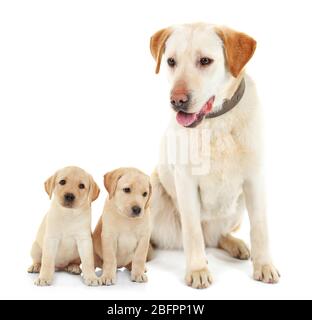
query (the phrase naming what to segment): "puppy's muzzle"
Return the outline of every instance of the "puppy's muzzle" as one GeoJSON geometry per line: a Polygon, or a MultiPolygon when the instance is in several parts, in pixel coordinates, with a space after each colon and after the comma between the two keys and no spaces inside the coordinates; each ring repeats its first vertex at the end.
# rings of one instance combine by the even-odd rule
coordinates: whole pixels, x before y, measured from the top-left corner
{"type": "Polygon", "coordinates": [[[69,205],[73,203],[74,202],[76,198],[74,194],[72,193],[66,193],[64,196],[64,200],[65,204],[69,204],[69,205]]]}

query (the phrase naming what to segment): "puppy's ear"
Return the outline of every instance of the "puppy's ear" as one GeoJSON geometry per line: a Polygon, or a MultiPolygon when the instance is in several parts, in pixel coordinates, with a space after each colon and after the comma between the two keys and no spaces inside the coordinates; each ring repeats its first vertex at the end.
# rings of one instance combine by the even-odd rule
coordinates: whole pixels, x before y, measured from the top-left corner
{"type": "Polygon", "coordinates": [[[163,54],[164,54],[166,42],[171,35],[172,33],[172,29],[168,28],[159,31],[152,36],[150,42],[150,48],[152,55],[156,61],[156,74],[158,74],[160,70],[161,62],[163,54]]]}
{"type": "Polygon", "coordinates": [[[123,175],[123,171],[122,169],[118,169],[116,170],[105,174],[104,179],[104,185],[106,189],[109,194],[109,199],[111,200],[113,197],[116,191],[118,182],[122,176],[123,175]]]}
{"type": "Polygon", "coordinates": [[[48,179],[46,181],[44,184],[45,188],[45,190],[49,196],[49,197],[51,201],[53,193],[55,186],[55,184],[57,173],[56,173],[48,179]]]}
{"type": "Polygon", "coordinates": [[[145,207],[145,211],[148,207],[149,208],[151,200],[152,192],[152,186],[150,182],[149,184],[149,194],[145,207]]]}
{"type": "Polygon", "coordinates": [[[94,202],[98,198],[100,193],[100,189],[96,183],[91,175],[90,176],[90,187],[89,194],[90,202],[94,202]]]}
{"type": "Polygon", "coordinates": [[[225,57],[227,62],[228,67],[232,75],[237,78],[246,65],[252,57],[256,49],[257,43],[254,39],[247,35],[243,33],[238,32],[225,27],[219,27],[216,31],[218,35],[222,40],[224,44],[225,57]]]}

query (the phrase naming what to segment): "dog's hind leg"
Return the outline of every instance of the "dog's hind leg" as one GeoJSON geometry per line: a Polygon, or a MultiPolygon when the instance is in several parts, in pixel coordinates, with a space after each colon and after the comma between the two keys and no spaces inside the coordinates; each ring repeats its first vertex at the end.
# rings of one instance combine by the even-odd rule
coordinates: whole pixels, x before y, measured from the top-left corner
{"type": "Polygon", "coordinates": [[[35,242],[32,247],[31,254],[31,256],[33,260],[33,264],[28,268],[28,273],[40,273],[41,268],[42,250],[39,245],[35,242]]]}
{"type": "Polygon", "coordinates": [[[250,251],[245,243],[241,240],[236,238],[231,235],[234,232],[238,230],[242,222],[244,213],[244,201],[243,197],[239,197],[237,205],[237,211],[235,215],[226,216],[222,218],[203,221],[202,226],[205,239],[206,247],[219,248],[229,253],[233,257],[237,259],[244,260],[248,260],[250,257],[250,251]]]}
{"type": "Polygon", "coordinates": [[[153,260],[153,259],[155,255],[155,251],[152,243],[150,243],[148,251],[147,258],[146,262],[148,262],[152,260],[153,260]]]}
{"type": "Polygon", "coordinates": [[[178,212],[171,198],[166,191],[160,181],[158,174],[154,172],[151,178],[152,188],[153,189],[151,205],[151,213],[153,220],[153,229],[151,241],[153,245],[157,248],[164,249],[183,249],[182,235],[181,224],[178,212]]]}
{"type": "Polygon", "coordinates": [[[41,267],[41,263],[35,263],[33,264],[29,267],[27,272],[29,273],[38,274],[40,273],[41,267]]]}
{"type": "Polygon", "coordinates": [[[249,260],[250,258],[250,252],[246,244],[241,240],[236,238],[229,234],[229,235],[225,236],[221,236],[220,240],[219,241],[219,247],[227,252],[233,257],[240,260],[249,260]]]}
{"type": "Polygon", "coordinates": [[[94,260],[95,268],[98,268],[102,269],[103,265],[103,261],[94,251],[94,260]]]}
{"type": "Polygon", "coordinates": [[[80,267],[81,261],[82,260],[78,259],[77,260],[72,262],[66,267],[65,267],[63,271],[64,271],[72,275],[79,275],[83,272],[82,271],[80,267]]]}

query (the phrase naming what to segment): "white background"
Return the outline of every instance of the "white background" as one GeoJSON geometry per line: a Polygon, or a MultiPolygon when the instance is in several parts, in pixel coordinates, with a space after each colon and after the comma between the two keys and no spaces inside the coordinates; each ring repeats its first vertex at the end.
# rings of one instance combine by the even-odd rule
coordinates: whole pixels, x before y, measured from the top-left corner
{"type": "MultiPolygon", "coordinates": [[[[310,1],[187,0],[154,1],[64,1],[29,1],[1,0],[0,5],[0,135],[1,139],[0,194],[1,203],[0,222],[0,271],[1,277],[0,298],[136,299],[154,299],[301,298],[311,298],[311,255],[312,189],[311,148],[312,126],[311,80],[312,64],[310,1]],[[160,137],[169,119],[168,88],[164,74],[154,75],[154,62],[149,53],[149,38],[157,30],[171,24],[204,21],[227,25],[250,34],[258,40],[258,51],[249,66],[249,74],[256,80],[263,103],[266,134],[266,158],[270,229],[273,257],[283,276],[280,284],[273,286],[256,283],[251,279],[252,271],[251,262],[237,262],[218,250],[207,250],[210,267],[215,279],[213,286],[205,291],[196,291],[184,285],[184,257],[182,252],[160,252],[154,261],[149,264],[149,283],[145,285],[131,284],[127,273],[120,273],[117,286],[110,288],[86,288],[79,278],[63,274],[56,274],[54,286],[49,288],[36,288],[33,284],[34,277],[25,273],[31,262],[29,252],[38,227],[49,206],[49,200],[43,189],[43,182],[59,168],[73,164],[83,167],[93,175],[103,191],[100,198],[94,205],[94,225],[100,216],[106,194],[101,180],[104,173],[120,166],[135,166],[151,174],[157,160],[160,137]]],[[[242,238],[249,242],[248,219],[240,232],[242,238]]]]}

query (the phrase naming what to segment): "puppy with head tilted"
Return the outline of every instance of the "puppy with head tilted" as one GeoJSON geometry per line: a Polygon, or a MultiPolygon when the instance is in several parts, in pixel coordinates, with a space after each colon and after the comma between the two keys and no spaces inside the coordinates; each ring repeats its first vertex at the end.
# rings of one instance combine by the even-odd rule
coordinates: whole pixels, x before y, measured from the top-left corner
{"type": "Polygon", "coordinates": [[[112,285],[116,283],[116,272],[118,268],[126,267],[131,273],[131,281],[140,283],[147,282],[147,277],[145,273],[145,265],[148,253],[151,233],[151,225],[149,205],[152,191],[149,177],[137,169],[129,168],[121,168],[105,175],[104,179],[104,183],[109,195],[106,201],[103,214],[94,232],[93,238],[97,264],[98,268],[103,266],[102,284],[107,285],[112,285]]]}
{"type": "Polygon", "coordinates": [[[45,182],[45,189],[51,199],[53,198],[51,206],[40,227],[36,240],[33,245],[31,253],[33,264],[28,271],[30,273],[40,273],[39,277],[34,284],[41,286],[47,286],[52,284],[54,274],[55,270],[79,275],[81,273],[80,266],[82,262],[82,271],[84,279],[86,285],[92,286],[96,286],[101,284],[95,273],[93,249],[91,229],[91,203],[99,197],[100,190],[90,174],[79,168],[75,167],[67,167],[57,172],[45,182]]]}

